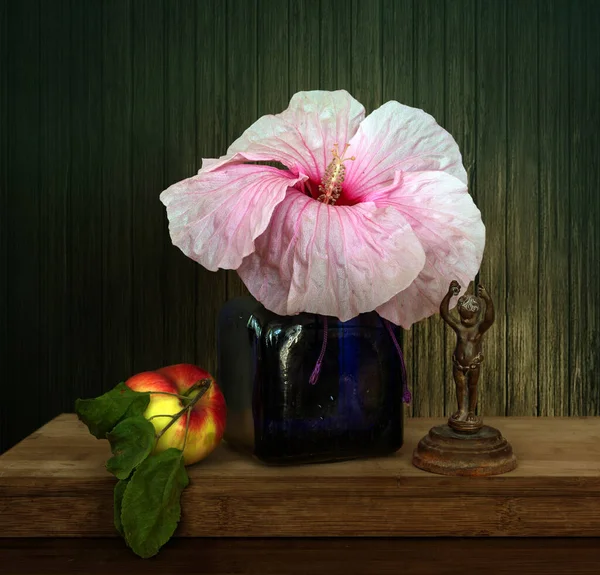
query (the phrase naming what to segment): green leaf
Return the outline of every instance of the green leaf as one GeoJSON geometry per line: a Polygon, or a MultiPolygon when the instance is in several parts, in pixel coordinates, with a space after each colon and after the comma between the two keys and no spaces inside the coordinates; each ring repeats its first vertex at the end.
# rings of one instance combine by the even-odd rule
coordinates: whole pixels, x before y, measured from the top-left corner
{"type": "Polygon", "coordinates": [[[122,524],[121,517],[122,502],[124,494],[129,483],[130,479],[120,480],[115,487],[114,492],[114,524],[116,529],[120,535],[124,537],[124,533],[122,524]]]}
{"type": "Polygon", "coordinates": [[[147,558],[156,554],[159,550],[173,535],[181,516],[181,507],[180,500],[182,491],[190,483],[184,464],[181,450],[172,447],[159,454],[150,456],[137,467],[123,496],[121,518],[125,539],[133,551],[142,558],[147,558]]]}
{"type": "Polygon", "coordinates": [[[75,403],[75,410],[79,419],[87,426],[91,434],[100,439],[106,438],[106,434],[112,430],[118,422],[125,418],[143,414],[148,406],[151,395],[147,392],[137,392],[132,390],[123,383],[119,383],[116,387],[104,394],[94,399],[77,399],[75,403]]]}
{"type": "Polygon", "coordinates": [[[110,444],[113,455],[106,463],[107,470],[112,473],[119,479],[123,480],[129,477],[134,468],[138,466],[151,452],[155,444],[156,437],[154,425],[141,415],[138,415],[121,420],[106,436],[110,444]]]}

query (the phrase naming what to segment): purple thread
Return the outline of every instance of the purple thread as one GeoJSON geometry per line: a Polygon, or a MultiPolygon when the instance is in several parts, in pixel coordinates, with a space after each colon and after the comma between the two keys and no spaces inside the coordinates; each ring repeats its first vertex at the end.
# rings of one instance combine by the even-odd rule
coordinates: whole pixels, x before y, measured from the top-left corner
{"type": "Polygon", "coordinates": [[[319,375],[327,344],[328,325],[326,316],[322,316],[323,318],[323,341],[321,351],[319,357],[308,382],[313,385],[317,382],[319,375]]]}
{"type": "Polygon", "coordinates": [[[401,348],[398,343],[390,323],[388,320],[382,318],[391,337],[393,341],[399,356],[401,362],[403,379],[403,394],[402,398],[404,403],[408,404],[412,401],[412,396],[407,384],[407,375],[406,368],[401,348]]]}
{"type": "MultiPolygon", "coordinates": [[[[412,396],[407,383],[407,373],[402,350],[397,340],[392,327],[389,321],[382,318],[394,344],[401,362],[403,381],[403,392],[402,399],[404,403],[409,404],[412,400],[412,396]]],[[[327,345],[328,333],[328,324],[326,316],[323,316],[323,340],[320,354],[309,380],[309,384],[313,385],[317,383],[327,345]]]]}

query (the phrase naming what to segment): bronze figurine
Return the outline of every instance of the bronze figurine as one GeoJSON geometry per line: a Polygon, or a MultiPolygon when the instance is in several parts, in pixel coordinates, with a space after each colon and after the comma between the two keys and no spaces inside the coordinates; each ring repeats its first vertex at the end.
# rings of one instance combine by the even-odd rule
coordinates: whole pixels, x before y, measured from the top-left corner
{"type": "Polygon", "coordinates": [[[449,303],[452,297],[458,295],[460,291],[460,285],[454,279],[450,284],[448,292],[440,304],[440,313],[442,318],[455,332],[457,336],[456,347],[452,357],[453,367],[453,377],[456,388],[458,410],[450,417],[448,424],[455,429],[464,431],[471,430],[476,430],[482,427],[482,420],[475,412],[477,404],[477,388],[483,356],[481,343],[483,334],[491,327],[495,319],[493,303],[486,289],[480,284],[477,289],[478,296],[467,294],[460,297],[457,306],[458,318],[449,311],[449,303]]]}
{"type": "Polygon", "coordinates": [[[456,389],[458,410],[452,414],[445,425],[434,426],[418,444],[413,455],[413,464],[418,468],[435,473],[448,475],[481,476],[501,474],[515,469],[517,462],[511,446],[498,429],[483,424],[482,417],[476,414],[477,400],[477,390],[483,358],[482,345],[483,334],[493,325],[495,317],[493,301],[486,289],[480,285],[475,290],[476,294],[465,294],[459,298],[457,305],[457,315],[448,311],[451,298],[459,294],[461,287],[457,281],[452,281],[440,305],[440,313],[443,319],[456,333],[457,343],[452,357],[453,367],[453,378],[456,389]]]}

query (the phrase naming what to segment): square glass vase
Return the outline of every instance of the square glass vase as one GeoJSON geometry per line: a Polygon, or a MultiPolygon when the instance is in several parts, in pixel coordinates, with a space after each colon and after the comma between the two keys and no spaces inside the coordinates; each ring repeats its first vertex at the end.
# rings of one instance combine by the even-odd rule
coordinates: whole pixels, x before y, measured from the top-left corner
{"type": "MultiPolygon", "coordinates": [[[[253,298],[249,296],[229,300],[220,311],[217,328],[218,355],[217,380],[225,397],[228,413],[224,439],[232,447],[249,453],[266,464],[289,464],[314,463],[393,454],[403,445],[403,369],[396,347],[382,319],[374,312],[362,314],[346,322],[328,316],[326,323],[327,342],[323,347],[325,321],[323,316],[306,313],[290,316],[280,316],[267,310],[253,298]],[[308,382],[324,346],[323,359],[316,384],[308,382]]],[[[392,326],[397,337],[401,329],[392,326]]]]}

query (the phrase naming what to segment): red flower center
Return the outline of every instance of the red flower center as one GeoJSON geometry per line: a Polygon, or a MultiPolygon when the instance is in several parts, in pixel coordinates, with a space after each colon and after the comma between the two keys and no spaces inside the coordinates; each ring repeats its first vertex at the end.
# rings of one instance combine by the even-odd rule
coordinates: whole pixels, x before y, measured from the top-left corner
{"type": "MultiPolygon", "coordinates": [[[[345,177],[345,169],[344,162],[348,160],[355,160],[354,156],[347,158],[339,155],[338,145],[336,142],[332,151],[333,155],[333,159],[327,167],[321,183],[310,180],[304,183],[304,192],[311,197],[328,205],[353,205],[357,202],[343,196],[343,184],[345,177]]],[[[348,150],[349,144],[345,145],[344,153],[348,150]]]]}

